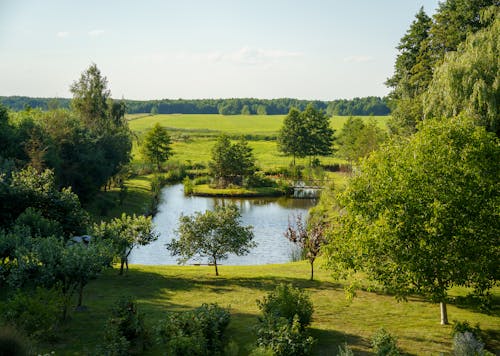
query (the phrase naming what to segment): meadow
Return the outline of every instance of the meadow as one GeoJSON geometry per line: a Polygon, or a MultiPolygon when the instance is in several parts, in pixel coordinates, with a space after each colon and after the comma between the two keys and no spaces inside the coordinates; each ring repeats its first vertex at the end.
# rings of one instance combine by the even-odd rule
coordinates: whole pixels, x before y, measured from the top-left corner
{"type": "MultiPolygon", "coordinates": [[[[308,281],[308,262],[302,261],[279,265],[247,266],[220,266],[221,276],[215,278],[212,266],[147,266],[133,265],[126,276],[118,276],[117,269],[111,269],[89,284],[85,290],[84,303],[89,310],[72,313],[70,322],[65,326],[62,336],[64,342],[44,346],[48,352],[52,350],[59,354],[81,355],[93,351],[96,345],[101,342],[105,324],[110,308],[118,297],[128,295],[136,298],[139,311],[143,313],[146,324],[150,330],[163,318],[166,311],[188,310],[199,306],[203,303],[216,303],[230,310],[231,320],[228,330],[228,337],[239,345],[239,355],[248,355],[255,345],[259,311],[255,303],[279,283],[290,283],[306,290],[310,295],[314,305],[313,321],[311,325],[311,334],[318,340],[314,355],[336,355],[337,345],[347,342],[358,356],[370,354],[370,338],[376,330],[382,327],[398,337],[398,343],[404,353],[412,355],[451,353],[451,326],[440,326],[439,321],[439,306],[416,297],[410,298],[408,302],[397,302],[393,297],[382,292],[377,286],[368,284],[351,300],[347,299],[343,283],[333,279],[328,270],[317,268],[316,281],[308,281]]],[[[466,306],[457,305],[452,302],[449,306],[450,320],[468,320],[471,324],[480,323],[481,328],[486,334],[486,341],[490,349],[499,349],[500,317],[496,309],[489,315],[466,306]]],[[[162,350],[154,345],[145,355],[162,355],[162,350]]],[[[451,294],[456,296],[465,294],[465,289],[454,289],[451,294]]],[[[496,298],[500,297],[500,288],[492,290],[496,298]]]]}
{"type": "MultiPolygon", "coordinates": [[[[229,116],[219,115],[199,115],[181,114],[159,115],[135,114],[127,117],[131,129],[140,142],[141,135],[157,123],[167,128],[173,139],[172,147],[173,151],[172,160],[190,164],[200,163],[206,165],[210,159],[211,148],[220,134],[225,133],[236,139],[240,136],[246,136],[255,154],[257,166],[264,171],[272,171],[279,167],[287,167],[291,162],[293,158],[284,155],[278,151],[276,140],[285,115],[233,115],[229,116]]],[[[331,127],[338,133],[349,117],[343,116],[335,116],[330,119],[331,127]]],[[[373,120],[381,127],[385,129],[389,116],[364,116],[362,120],[373,120]]],[[[319,158],[322,164],[327,165],[343,163],[343,161],[333,156],[319,158]]],[[[136,141],[133,151],[134,162],[141,164],[142,160],[136,141]]],[[[307,158],[297,160],[298,165],[307,165],[307,158]]]]}

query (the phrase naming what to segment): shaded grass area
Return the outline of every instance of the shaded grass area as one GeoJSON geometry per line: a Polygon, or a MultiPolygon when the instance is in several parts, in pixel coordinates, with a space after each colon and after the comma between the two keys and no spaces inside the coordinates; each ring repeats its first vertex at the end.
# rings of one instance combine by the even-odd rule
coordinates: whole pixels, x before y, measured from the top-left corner
{"type": "MultiPolygon", "coordinates": [[[[247,355],[254,346],[256,339],[255,328],[259,312],[255,302],[280,283],[291,283],[308,291],[311,295],[315,310],[311,327],[312,335],[318,339],[315,355],[334,355],[338,344],[345,342],[351,345],[356,354],[370,354],[369,339],[378,328],[383,327],[398,337],[399,344],[406,354],[428,354],[449,353],[451,349],[451,326],[439,326],[439,306],[413,297],[407,302],[397,303],[393,297],[380,292],[360,291],[352,301],[346,299],[342,284],[333,281],[327,270],[318,269],[315,281],[309,281],[309,268],[305,261],[280,265],[247,266],[220,266],[221,277],[215,277],[212,266],[133,266],[126,276],[117,276],[117,270],[109,270],[97,280],[91,282],[86,288],[84,301],[88,308],[86,312],[73,312],[59,343],[47,346],[46,350],[53,350],[58,354],[83,354],[84,350],[91,351],[100,340],[110,307],[119,296],[130,295],[137,298],[140,311],[145,314],[146,323],[150,328],[163,318],[165,311],[192,309],[204,303],[216,303],[231,310],[231,322],[228,329],[229,337],[239,345],[240,355],[247,355]]],[[[449,305],[450,320],[469,320],[472,324],[479,323],[489,336],[487,342],[489,347],[499,350],[500,344],[495,335],[500,325],[498,308],[492,316],[470,309],[449,305]]],[[[156,346],[145,354],[162,355],[163,350],[156,346]]],[[[459,289],[453,293],[462,294],[465,290],[459,289]]],[[[496,296],[500,295],[498,287],[494,292],[496,296]]]]}

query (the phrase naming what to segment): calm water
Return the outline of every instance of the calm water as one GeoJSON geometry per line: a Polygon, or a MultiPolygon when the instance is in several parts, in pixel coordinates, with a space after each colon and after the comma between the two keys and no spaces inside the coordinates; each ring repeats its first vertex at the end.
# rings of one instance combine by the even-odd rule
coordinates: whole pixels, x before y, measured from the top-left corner
{"type": "MultiPolygon", "coordinates": [[[[308,210],[316,204],[316,200],[306,199],[269,198],[239,199],[195,197],[185,197],[183,193],[183,186],[179,184],[164,188],[162,192],[163,203],[159,207],[158,213],[153,220],[160,235],[157,241],[147,246],[139,247],[133,250],[130,257],[130,263],[154,265],[160,265],[177,264],[177,257],[172,256],[164,245],[176,236],[174,232],[177,228],[180,214],[190,215],[197,211],[202,212],[213,208],[217,201],[232,201],[240,207],[242,215],[241,221],[243,225],[253,225],[254,241],[258,244],[247,256],[230,255],[227,260],[219,261],[224,265],[250,265],[288,262],[294,247],[283,235],[288,225],[288,218],[293,219],[295,214],[301,213],[304,218],[308,210]]],[[[187,264],[198,263],[207,263],[207,259],[188,260],[187,264]]]]}

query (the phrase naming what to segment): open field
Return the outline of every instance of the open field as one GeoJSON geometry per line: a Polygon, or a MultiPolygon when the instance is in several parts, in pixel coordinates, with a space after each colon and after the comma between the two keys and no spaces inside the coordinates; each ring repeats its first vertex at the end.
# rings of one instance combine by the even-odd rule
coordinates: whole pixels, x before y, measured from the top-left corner
{"type": "MultiPolygon", "coordinates": [[[[129,125],[132,131],[140,133],[145,131],[157,123],[169,128],[192,134],[217,135],[223,132],[232,135],[243,135],[247,134],[260,135],[276,135],[281,127],[285,115],[228,115],[206,114],[172,114],[166,115],[162,114],[153,116],[145,114],[134,114],[137,119],[129,120],[129,125]]],[[[335,116],[330,119],[331,127],[335,130],[340,130],[349,117],[346,116],[335,116]]],[[[363,119],[368,120],[373,119],[384,129],[389,116],[362,116],[363,119]]]]}
{"type": "MultiPolygon", "coordinates": [[[[303,261],[280,265],[248,266],[220,266],[221,277],[215,277],[213,267],[203,266],[132,266],[127,276],[118,276],[116,269],[110,270],[86,287],[84,301],[88,308],[86,312],[73,312],[63,334],[62,342],[46,346],[47,351],[53,350],[58,354],[82,355],[85,350],[90,351],[100,342],[105,322],[112,304],[119,296],[128,295],[137,298],[139,309],[144,314],[147,326],[152,328],[167,310],[186,310],[208,303],[216,302],[221,306],[230,308],[231,320],[227,335],[239,345],[239,355],[247,355],[254,346],[256,338],[254,330],[259,312],[255,302],[281,282],[290,283],[307,290],[311,295],[315,310],[311,327],[313,336],[319,340],[314,353],[320,355],[334,355],[338,344],[346,342],[360,355],[370,353],[370,337],[378,328],[383,327],[398,337],[398,343],[406,354],[413,355],[451,353],[451,326],[439,326],[439,306],[414,297],[407,302],[398,303],[393,297],[380,292],[360,291],[352,301],[346,300],[343,285],[333,280],[328,271],[317,268],[316,281],[308,281],[308,264],[303,261]]],[[[449,305],[449,320],[468,320],[471,324],[480,323],[481,329],[487,332],[487,344],[490,349],[500,350],[499,332],[500,328],[500,317],[497,309],[491,316],[468,308],[449,305]]],[[[154,355],[164,354],[156,347],[145,354],[154,355]]],[[[492,290],[496,298],[500,297],[500,288],[492,290]]],[[[455,294],[465,294],[464,289],[456,289],[455,294]]]]}
{"type": "MultiPolygon", "coordinates": [[[[172,160],[176,160],[182,163],[201,163],[206,165],[210,159],[211,149],[215,142],[216,137],[222,133],[226,133],[233,136],[245,135],[250,136],[249,145],[253,148],[258,166],[263,170],[271,170],[279,167],[288,166],[291,162],[292,158],[279,153],[275,139],[281,127],[284,116],[280,115],[269,115],[265,116],[251,115],[246,116],[240,115],[229,116],[219,115],[174,115],[167,115],[144,116],[128,122],[131,129],[138,136],[157,123],[170,129],[170,133],[174,138],[172,160]]],[[[331,119],[331,126],[338,132],[349,117],[337,116],[331,119]]],[[[330,165],[343,162],[334,156],[320,158],[322,164],[330,165]]],[[[374,120],[385,129],[388,116],[362,118],[366,120],[374,120]]],[[[134,162],[141,162],[142,158],[138,150],[138,145],[135,143],[133,151],[134,162]]],[[[296,164],[303,165],[307,164],[307,159],[298,159],[296,164]]]]}

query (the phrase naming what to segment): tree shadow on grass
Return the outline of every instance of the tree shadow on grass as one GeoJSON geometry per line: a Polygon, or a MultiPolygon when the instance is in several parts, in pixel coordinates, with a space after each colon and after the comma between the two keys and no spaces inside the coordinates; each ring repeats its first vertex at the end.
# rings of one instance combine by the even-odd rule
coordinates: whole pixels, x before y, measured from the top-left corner
{"type": "Polygon", "coordinates": [[[370,341],[357,335],[349,334],[334,330],[326,330],[314,328],[310,328],[310,333],[317,341],[314,351],[315,355],[338,355],[338,347],[346,343],[353,350],[356,355],[372,355],[372,353],[366,350],[370,350],[370,341]]]}

